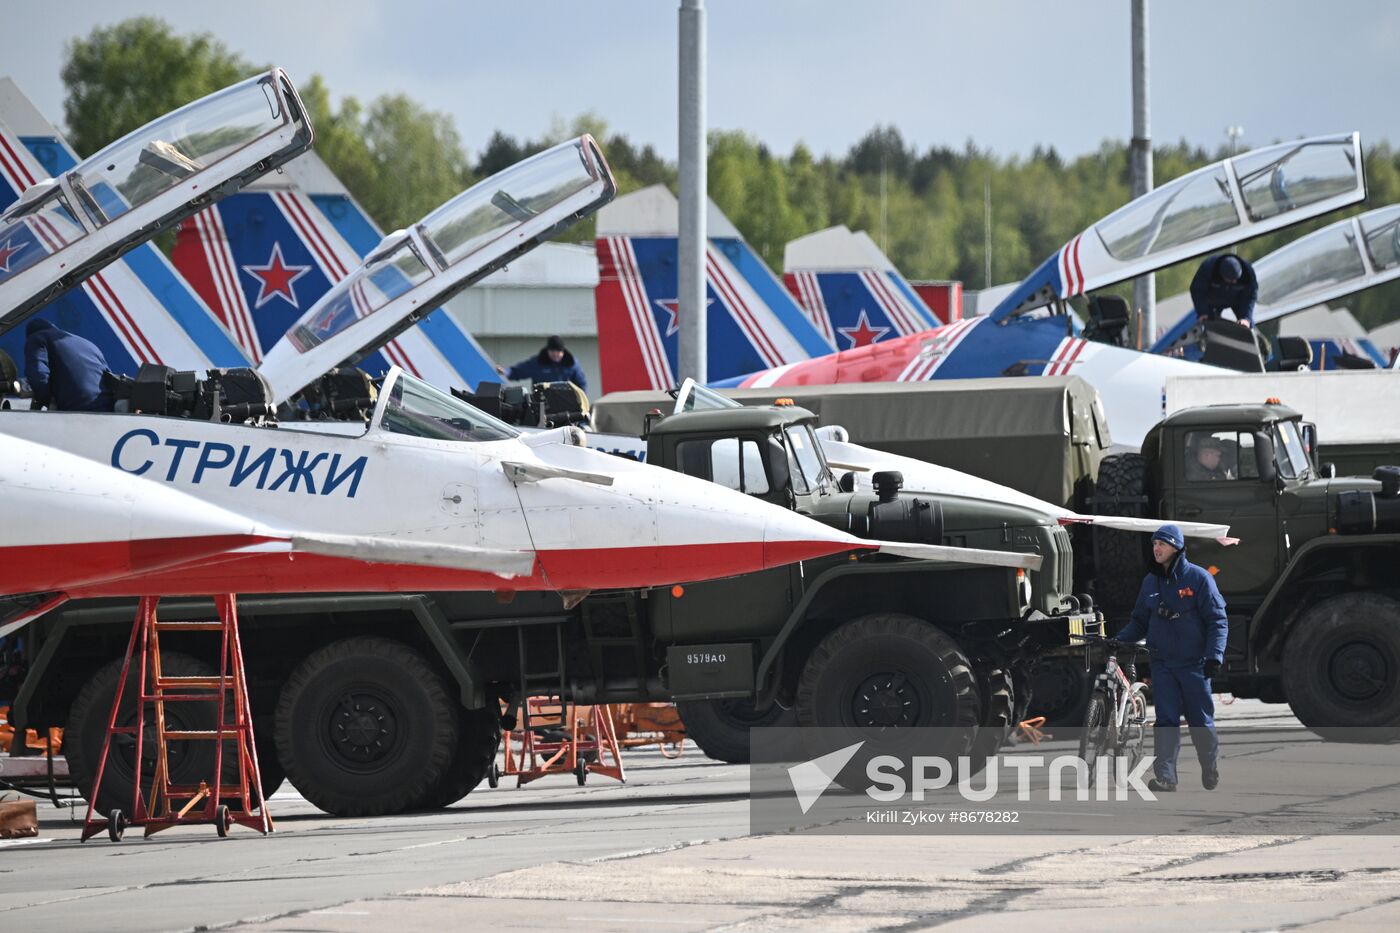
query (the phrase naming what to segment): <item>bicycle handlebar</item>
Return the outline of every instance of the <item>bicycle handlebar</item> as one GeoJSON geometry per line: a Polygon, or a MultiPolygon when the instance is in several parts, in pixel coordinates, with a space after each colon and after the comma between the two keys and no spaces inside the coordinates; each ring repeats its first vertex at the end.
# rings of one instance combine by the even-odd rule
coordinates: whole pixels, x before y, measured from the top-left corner
{"type": "Polygon", "coordinates": [[[1086,642],[1090,642],[1099,644],[1118,649],[1131,649],[1145,652],[1149,650],[1146,645],[1134,642],[1127,642],[1103,636],[1091,635],[1075,636],[1081,638],[1086,642]]]}

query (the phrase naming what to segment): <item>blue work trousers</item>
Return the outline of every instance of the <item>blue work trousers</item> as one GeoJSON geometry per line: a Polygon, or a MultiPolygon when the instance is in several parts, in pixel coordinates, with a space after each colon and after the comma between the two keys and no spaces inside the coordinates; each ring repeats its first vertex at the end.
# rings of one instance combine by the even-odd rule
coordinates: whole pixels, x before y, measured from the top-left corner
{"type": "Polygon", "coordinates": [[[1217,768],[1218,742],[1213,718],[1214,708],[1210,683],[1199,664],[1179,668],[1155,660],[1151,663],[1152,681],[1152,694],[1156,712],[1154,735],[1154,773],[1160,781],[1177,784],[1177,762],[1180,746],[1180,719],[1184,715],[1190,728],[1191,738],[1203,771],[1217,768]]]}

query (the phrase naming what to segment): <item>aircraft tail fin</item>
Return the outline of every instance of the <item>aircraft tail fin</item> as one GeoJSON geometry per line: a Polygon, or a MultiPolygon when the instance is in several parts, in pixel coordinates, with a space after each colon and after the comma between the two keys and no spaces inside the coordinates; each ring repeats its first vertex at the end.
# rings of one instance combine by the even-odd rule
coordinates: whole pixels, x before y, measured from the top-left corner
{"type": "MultiPolygon", "coordinates": [[[[677,202],[665,186],[657,185],[618,199],[599,213],[597,247],[599,279],[596,298],[603,391],[671,388],[674,384],[679,326],[677,202]]],[[[711,203],[708,221],[706,320],[708,378],[720,379],[829,353],[832,346],[730,222],[711,203]]]]}

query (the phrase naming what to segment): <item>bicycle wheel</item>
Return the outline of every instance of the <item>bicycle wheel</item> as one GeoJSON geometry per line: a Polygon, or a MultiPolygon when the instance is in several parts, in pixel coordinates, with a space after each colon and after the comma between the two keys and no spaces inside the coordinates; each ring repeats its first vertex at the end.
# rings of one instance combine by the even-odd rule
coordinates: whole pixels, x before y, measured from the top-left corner
{"type": "Polygon", "coordinates": [[[1146,701],[1141,691],[1129,696],[1127,714],[1119,744],[1120,752],[1126,762],[1126,773],[1131,773],[1141,760],[1145,743],[1146,701]]]}
{"type": "Polygon", "coordinates": [[[1097,759],[1109,753],[1110,739],[1110,719],[1108,697],[1103,690],[1096,689],[1091,696],[1086,710],[1083,729],[1079,745],[1079,757],[1086,762],[1088,770],[1088,786],[1092,787],[1095,782],[1095,764],[1097,759]]]}

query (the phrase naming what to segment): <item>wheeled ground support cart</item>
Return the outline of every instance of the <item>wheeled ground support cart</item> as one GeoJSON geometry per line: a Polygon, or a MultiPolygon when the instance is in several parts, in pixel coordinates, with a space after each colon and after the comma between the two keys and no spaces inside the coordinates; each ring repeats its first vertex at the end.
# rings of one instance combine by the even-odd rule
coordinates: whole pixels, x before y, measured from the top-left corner
{"type": "Polygon", "coordinates": [[[116,690],[81,836],[82,842],[105,830],[112,841],[120,841],[127,826],[142,826],[146,837],[172,826],[213,823],[219,836],[226,836],[231,825],[242,824],[266,834],[275,828],[262,796],[234,594],[215,596],[218,621],[160,621],[157,615],[158,597],[142,597],[116,690]],[[166,676],[161,669],[161,635],[216,633],[220,638],[218,674],[213,676],[166,676]],[[131,736],[135,751],[130,811],[113,808],[105,819],[97,813],[96,805],[115,736],[131,736]],[[196,784],[170,783],[170,742],[215,742],[212,772],[196,784]],[[212,729],[167,729],[167,704],[209,704],[215,712],[212,729]],[[142,793],[144,757],[149,743],[154,743],[155,763],[147,796],[142,793]],[[127,691],[135,697],[134,717],[129,725],[117,725],[127,691]],[[233,758],[225,769],[226,746],[233,758]]]}

